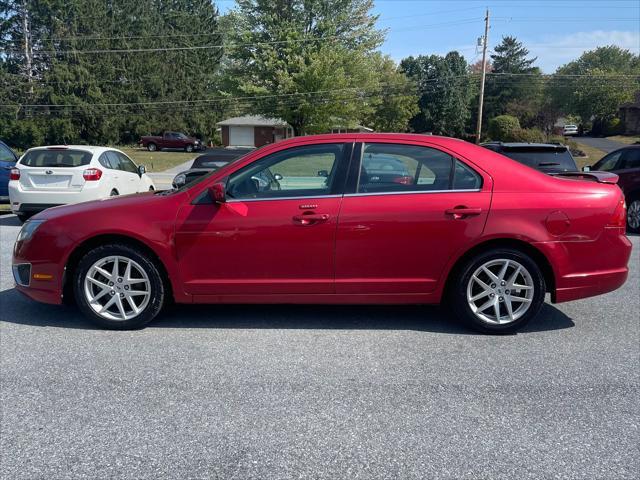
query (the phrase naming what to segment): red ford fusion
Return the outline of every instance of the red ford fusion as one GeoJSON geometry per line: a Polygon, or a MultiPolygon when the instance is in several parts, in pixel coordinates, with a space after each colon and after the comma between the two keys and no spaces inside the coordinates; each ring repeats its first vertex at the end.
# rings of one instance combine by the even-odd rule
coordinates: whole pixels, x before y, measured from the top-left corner
{"type": "Polygon", "coordinates": [[[545,174],[489,150],[455,139],[404,134],[342,134],[294,138],[261,148],[177,190],[153,192],[48,209],[24,224],[14,247],[13,272],[18,290],[35,300],[56,305],[72,298],[87,317],[105,328],[138,329],[154,319],[167,301],[192,304],[248,303],[329,304],[446,304],[459,318],[480,331],[492,333],[514,332],[536,316],[548,292],[552,302],[564,302],[605,293],[620,287],[627,279],[631,245],[625,234],[625,202],[615,174],[602,172],[545,174]]]}

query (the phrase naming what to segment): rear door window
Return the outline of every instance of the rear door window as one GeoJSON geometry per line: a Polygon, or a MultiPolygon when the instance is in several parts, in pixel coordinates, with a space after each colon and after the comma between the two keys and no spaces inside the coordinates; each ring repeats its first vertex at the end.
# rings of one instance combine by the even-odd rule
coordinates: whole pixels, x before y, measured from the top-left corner
{"type": "Polygon", "coordinates": [[[117,165],[113,165],[108,155],[108,152],[104,152],[106,153],[101,154],[98,160],[100,164],[106,168],[113,169],[117,169],[117,165]]]}
{"type": "Polygon", "coordinates": [[[61,149],[62,150],[33,150],[26,153],[19,164],[29,167],[41,167],[70,168],[84,166],[89,164],[93,155],[92,153],[86,151],[61,149]]]}
{"type": "Polygon", "coordinates": [[[623,156],[622,163],[622,169],[633,169],[640,168],[640,148],[632,148],[625,151],[623,156]]]}

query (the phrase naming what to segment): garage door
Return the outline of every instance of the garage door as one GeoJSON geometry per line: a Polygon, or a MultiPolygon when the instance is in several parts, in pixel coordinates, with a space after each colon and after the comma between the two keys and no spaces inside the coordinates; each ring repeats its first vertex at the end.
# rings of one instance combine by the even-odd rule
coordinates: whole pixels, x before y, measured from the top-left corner
{"type": "Polygon", "coordinates": [[[254,146],[254,127],[250,126],[249,127],[239,126],[229,126],[229,142],[230,146],[254,146]]]}

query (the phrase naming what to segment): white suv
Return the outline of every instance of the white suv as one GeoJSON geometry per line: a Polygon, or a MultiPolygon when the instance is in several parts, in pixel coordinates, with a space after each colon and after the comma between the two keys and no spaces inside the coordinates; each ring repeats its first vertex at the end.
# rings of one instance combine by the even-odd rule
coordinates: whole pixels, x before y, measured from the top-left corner
{"type": "Polygon", "coordinates": [[[566,136],[578,135],[579,131],[577,126],[572,124],[568,124],[563,127],[563,135],[566,136]]]}
{"type": "Polygon", "coordinates": [[[33,214],[50,207],[105,198],[112,196],[144,192],[156,189],[153,182],[145,173],[145,166],[138,167],[132,160],[119,150],[111,148],[88,146],[49,146],[29,149],[18,161],[11,170],[8,188],[11,210],[23,221],[33,214]]]}

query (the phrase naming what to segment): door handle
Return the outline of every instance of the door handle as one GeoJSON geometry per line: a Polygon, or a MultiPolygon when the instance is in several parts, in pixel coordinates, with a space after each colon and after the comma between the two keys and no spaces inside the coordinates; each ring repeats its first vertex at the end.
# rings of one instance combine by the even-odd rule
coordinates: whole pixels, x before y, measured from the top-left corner
{"type": "Polygon", "coordinates": [[[462,219],[471,216],[479,215],[483,212],[481,208],[470,208],[464,206],[460,206],[445,210],[446,215],[452,215],[454,219],[462,219]]]}
{"type": "Polygon", "coordinates": [[[329,220],[330,216],[329,214],[318,214],[310,213],[308,214],[297,215],[293,216],[293,222],[298,225],[307,226],[325,222],[329,220]]]}

